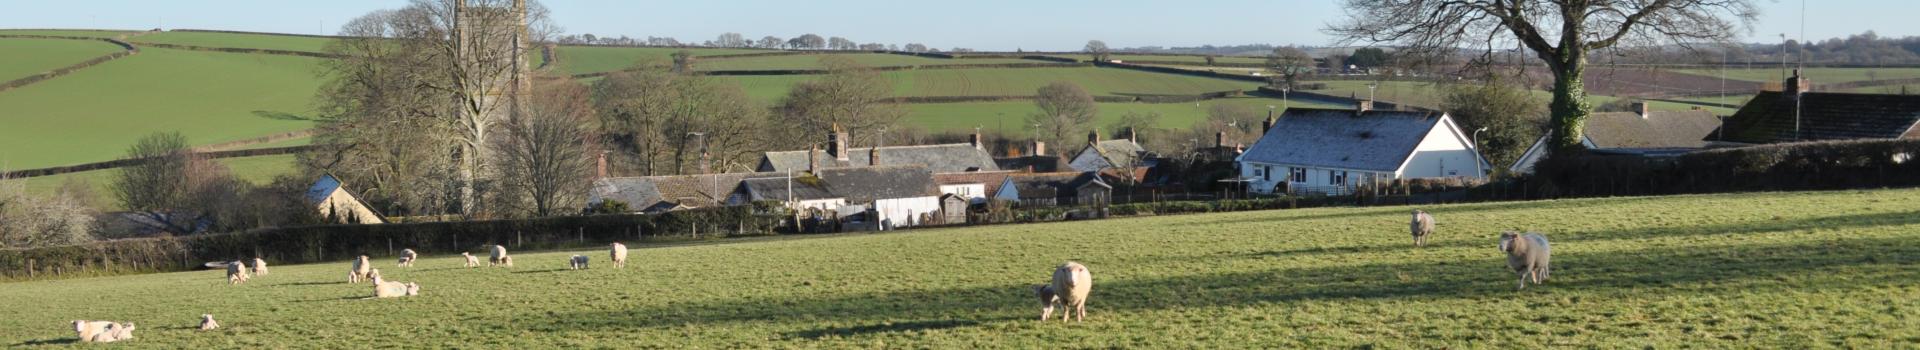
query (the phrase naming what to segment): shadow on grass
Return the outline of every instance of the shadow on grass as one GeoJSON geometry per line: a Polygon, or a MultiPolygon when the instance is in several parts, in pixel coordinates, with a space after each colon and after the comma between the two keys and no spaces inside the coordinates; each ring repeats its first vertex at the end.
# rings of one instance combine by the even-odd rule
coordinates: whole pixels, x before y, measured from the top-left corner
{"type": "Polygon", "coordinates": [[[870,334],[904,332],[963,328],[979,326],[980,322],[971,320],[950,320],[900,322],[885,322],[869,325],[846,327],[834,327],[788,333],[786,337],[793,338],[817,339],[831,336],[848,337],[870,334]]]}
{"type": "Polygon", "coordinates": [[[251,112],[254,116],[266,119],[288,121],[318,121],[318,119],[308,117],[284,112],[260,110],[256,110],[251,112]]]}
{"type": "MultiPolygon", "coordinates": [[[[356,295],[337,298],[326,298],[302,300],[296,300],[292,302],[301,303],[323,302],[332,301],[339,301],[352,300],[367,299],[368,295],[356,295]]],[[[372,290],[369,287],[369,292],[372,290]]]]}
{"type": "Polygon", "coordinates": [[[62,339],[40,340],[32,340],[10,345],[10,347],[32,346],[61,345],[73,344],[80,343],[76,337],[72,339],[62,339]]]}
{"type": "Polygon", "coordinates": [[[539,270],[531,270],[513,271],[509,273],[516,274],[523,274],[546,273],[555,273],[567,271],[571,269],[559,268],[555,269],[539,270]]]}
{"type": "Polygon", "coordinates": [[[307,286],[324,285],[347,284],[345,281],[337,281],[319,282],[296,282],[288,283],[270,284],[270,286],[307,286]]]}

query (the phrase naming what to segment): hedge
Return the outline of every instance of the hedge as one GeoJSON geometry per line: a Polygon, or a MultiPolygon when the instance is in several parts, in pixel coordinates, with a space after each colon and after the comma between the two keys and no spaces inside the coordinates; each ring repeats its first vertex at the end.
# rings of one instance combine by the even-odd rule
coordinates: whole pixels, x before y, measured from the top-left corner
{"type": "MultiPolygon", "coordinates": [[[[22,178],[44,176],[131,166],[138,163],[142,159],[120,159],[114,160],[73,165],[21,170],[9,172],[0,173],[0,177],[9,178],[22,178]]],[[[270,155],[295,154],[317,149],[315,145],[294,146],[205,152],[200,152],[199,155],[212,159],[261,156],[270,155]]]]}
{"type": "Polygon", "coordinates": [[[1823,190],[1920,186],[1920,163],[1913,158],[1920,150],[1920,140],[1898,139],[1792,143],[1700,151],[1675,157],[1657,158],[1592,152],[1550,157],[1537,164],[1529,182],[1544,196],[1610,196],[1801,190],[1823,190]]]}
{"type": "Polygon", "coordinates": [[[771,212],[763,205],[686,210],[655,214],[593,215],[534,219],[366,225],[332,225],[268,229],[249,232],[119,240],[50,248],[0,250],[0,278],[7,280],[47,279],[200,269],[207,262],[259,257],[276,264],[291,264],[346,260],[359,255],[388,256],[406,247],[427,254],[450,254],[482,251],[485,246],[499,244],[514,250],[588,246],[617,241],[632,242],[716,238],[737,235],[770,235],[786,216],[771,212]]]}

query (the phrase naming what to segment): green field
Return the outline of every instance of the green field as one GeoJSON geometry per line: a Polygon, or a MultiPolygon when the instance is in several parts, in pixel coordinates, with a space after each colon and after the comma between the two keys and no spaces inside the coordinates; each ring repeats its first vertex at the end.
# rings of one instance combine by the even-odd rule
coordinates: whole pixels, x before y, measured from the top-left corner
{"type": "MultiPolygon", "coordinates": [[[[98,170],[47,176],[17,179],[24,182],[27,192],[44,195],[54,193],[68,181],[77,181],[93,189],[93,196],[84,200],[98,208],[113,210],[120,207],[118,200],[114,199],[110,186],[119,173],[118,169],[98,170]]],[[[235,177],[259,185],[269,184],[276,175],[294,174],[294,155],[273,155],[265,156],[217,159],[216,161],[227,166],[235,177]]]]}
{"type": "Polygon", "coordinates": [[[0,62],[0,82],[9,81],[49,71],[120,51],[120,47],[105,42],[94,40],[29,39],[0,38],[0,52],[9,53],[7,59],[0,62]]]}
{"type": "MultiPolygon", "coordinates": [[[[1444,99],[1442,88],[1433,83],[1397,81],[1374,82],[1370,81],[1311,81],[1307,83],[1324,83],[1328,85],[1327,89],[1309,91],[1311,92],[1342,97],[1356,96],[1363,99],[1370,96],[1369,84],[1377,84],[1378,88],[1370,92],[1377,100],[1404,103],[1438,109],[1444,99]]],[[[1658,101],[1654,101],[1650,103],[1652,110],[1671,111],[1687,111],[1698,105],[1658,101]]],[[[1595,107],[1620,99],[1613,96],[1589,95],[1587,101],[1595,107]]],[[[1700,106],[1719,115],[1730,115],[1737,109],[1709,106],[1700,106]]],[[[1551,101],[1551,95],[1544,91],[1531,91],[1532,94],[1541,100],[1543,105],[1551,101]]],[[[1729,97],[1729,100],[1737,99],[1742,102],[1751,95],[1742,97],[1729,97]]],[[[1718,98],[1706,98],[1710,101],[1718,98]]]]}
{"type": "Polygon", "coordinates": [[[221,272],[207,271],[0,284],[0,342],[14,346],[59,345],[72,339],[71,319],[137,322],[136,339],[116,346],[151,348],[348,348],[382,344],[434,348],[1493,348],[1906,348],[1920,346],[1920,243],[1920,190],[1894,190],[1624,198],[1431,206],[1440,228],[1426,248],[1412,248],[1406,235],[1407,207],[1268,211],[766,239],[636,249],[628,269],[610,269],[602,249],[518,254],[516,268],[462,269],[457,256],[428,256],[412,268],[395,268],[387,251],[377,252],[376,265],[389,280],[418,282],[423,294],[402,299],[364,300],[370,286],[344,284],[345,262],[280,267],[241,286],[226,286],[221,272]],[[1095,279],[1085,323],[1042,322],[1029,286],[1046,280],[1051,267],[1067,259],[1086,263],[1095,279]],[[1541,231],[1553,238],[1553,270],[1548,283],[1518,291],[1495,244],[1498,231],[1516,228],[1541,231]],[[215,315],[225,328],[210,333],[192,330],[202,312],[215,315]],[[570,254],[590,255],[595,267],[581,272],[563,268],[570,254]]]}
{"type": "Polygon", "coordinates": [[[133,30],[122,31],[108,30],[90,30],[78,29],[56,30],[52,29],[46,30],[28,29],[24,30],[20,29],[0,29],[0,35],[31,35],[54,36],[86,37],[103,38],[110,38],[125,34],[140,32],[133,30]]]}
{"type": "Polygon", "coordinates": [[[314,52],[322,52],[325,46],[335,39],[312,37],[254,34],[199,32],[168,31],[140,36],[131,40],[135,43],[157,43],[211,47],[266,49],[314,52]]]}
{"type": "MultiPolygon", "coordinates": [[[[683,50],[688,51],[697,57],[704,56],[762,52],[766,50],[736,49],[683,48],[646,48],[624,47],[572,46],[559,46],[555,50],[560,59],[560,71],[570,74],[609,72],[630,67],[636,63],[644,61],[652,61],[664,64],[671,63],[671,54],[683,50]]],[[[696,67],[721,60],[697,61],[696,67]]]]}
{"type": "MultiPolygon", "coordinates": [[[[1205,65],[1205,56],[1199,55],[1143,55],[1113,54],[1110,59],[1122,60],[1123,62],[1132,61],[1177,62],[1190,63],[1194,65],[1205,65]]],[[[1237,56],[1218,56],[1215,61],[1221,63],[1235,63],[1264,64],[1266,61],[1265,57],[1237,56]]],[[[1091,59],[1091,55],[1083,54],[1050,54],[1045,56],[1067,58],[1085,61],[1091,59]]]]}
{"type": "MultiPolygon", "coordinates": [[[[1031,132],[1028,115],[1040,112],[1032,101],[1009,101],[1003,102],[938,103],[905,105],[909,112],[902,120],[902,124],[917,126],[932,132],[970,132],[976,127],[1009,135],[1025,135],[1031,132]]],[[[1340,108],[1345,106],[1329,105],[1295,100],[1285,103],[1278,99],[1246,97],[1212,100],[1196,103],[1099,103],[1099,114],[1095,123],[1105,130],[1119,121],[1124,114],[1130,111],[1142,113],[1157,112],[1162,115],[1158,127],[1183,129],[1193,126],[1195,122],[1205,119],[1210,108],[1217,104],[1247,105],[1252,110],[1264,112],[1268,106],[1280,106],[1284,104],[1299,107],[1340,108]]]]}
{"type": "MultiPolygon", "coordinates": [[[[1234,90],[1253,91],[1260,83],[1106,68],[1079,68],[967,69],[948,69],[882,72],[893,83],[897,96],[1032,96],[1038,88],[1056,81],[1074,82],[1095,96],[1118,96],[1130,94],[1192,94],[1234,90]]],[[[818,78],[810,75],[780,75],[776,76],[725,76],[721,78],[740,83],[750,97],[764,101],[773,101],[784,95],[795,83],[818,78]]]]}
{"type": "Polygon", "coordinates": [[[118,159],[129,144],[152,132],[180,131],[196,144],[211,144],[309,128],[313,123],[298,119],[309,114],[309,103],[322,81],[316,77],[318,59],[304,57],[219,53],[148,48],[136,55],[88,68],[67,76],[0,93],[0,124],[0,162],[16,170],[118,159]]]}
{"type": "MultiPolygon", "coordinates": [[[[1804,68],[1802,73],[1816,84],[1877,80],[1920,78],[1920,68],[1804,68]]],[[[1766,68],[1742,69],[1728,69],[1724,72],[1727,79],[1757,82],[1778,82],[1782,80],[1783,72],[1779,67],[1770,67],[1766,68]]],[[[1682,69],[1675,71],[1709,77],[1721,77],[1722,71],[1714,69],[1682,69]]]]}
{"type": "MultiPolygon", "coordinates": [[[[830,55],[784,55],[780,56],[763,56],[697,61],[696,67],[700,70],[778,70],[801,69],[823,69],[818,60],[830,55]]],[[[833,54],[831,55],[848,58],[860,64],[870,67],[917,66],[930,65],[980,64],[1033,63],[1048,63],[1044,61],[1018,59],[947,59],[891,54],[872,53],[833,54]]]]}

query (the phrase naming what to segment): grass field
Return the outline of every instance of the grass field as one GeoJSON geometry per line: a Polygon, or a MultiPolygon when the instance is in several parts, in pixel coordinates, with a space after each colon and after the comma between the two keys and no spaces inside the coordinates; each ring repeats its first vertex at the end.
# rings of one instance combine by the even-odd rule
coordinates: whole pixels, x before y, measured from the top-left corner
{"type": "MultiPolygon", "coordinates": [[[[598,47],[594,46],[559,46],[555,50],[560,59],[559,70],[568,74],[608,72],[627,68],[641,61],[652,61],[664,64],[671,63],[671,54],[683,50],[689,51],[697,57],[702,56],[761,52],[765,50],[735,49],[671,48],[598,47]]],[[[696,66],[721,61],[697,61],[696,66]]]]}
{"type": "MultiPolygon", "coordinates": [[[[823,69],[818,60],[830,55],[783,55],[704,60],[696,60],[696,68],[700,70],[773,70],[796,69],[823,69]]],[[[831,55],[844,57],[869,67],[919,66],[924,65],[981,64],[1024,63],[1047,63],[1043,61],[1017,59],[946,59],[879,53],[852,53],[831,55]]]]}
{"type": "MultiPolygon", "coordinates": [[[[86,60],[120,51],[120,47],[105,42],[94,40],[30,39],[7,39],[0,39],[0,52],[9,53],[7,59],[0,62],[0,82],[9,81],[79,63],[86,60]]],[[[7,32],[0,30],[0,35],[7,32]]]]}
{"type": "MultiPolygon", "coordinates": [[[[1920,78],[1920,68],[1805,68],[1802,74],[1817,84],[1872,80],[1920,78]]],[[[1726,79],[1757,82],[1778,82],[1782,80],[1783,72],[1778,66],[1772,67],[1748,69],[1728,69],[1724,71],[1726,79]]],[[[1701,76],[1720,77],[1723,72],[1713,69],[1683,69],[1677,71],[1701,76]]]]}
{"type": "Polygon", "coordinates": [[[135,30],[120,31],[110,30],[94,30],[74,29],[64,30],[50,29],[46,30],[30,29],[0,29],[0,35],[33,35],[56,36],[85,37],[106,38],[110,38],[125,34],[139,32],[135,30]]]}
{"type": "MultiPolygon", "coordinates": [[[[1372,92],[1378,100],[1437,108],[1443,101],[1442,88],[1432,83],[1396,81],[1377,82],[1378,88],[1372,92]]],[[[1366,85],[1376,83],[1369,81],[1312,81],[1308,83],[1326,83],[1329,88],[1312,92],[1343,97],[1352,96],[1367,98],[1370,92],[1366,85]]],[[[1650,102],[1652,109],[1664,111],[1684,111],[1692,109],[1696,105],[1658,101],[1650,102]]],[[[1588,102],[1595,107],[1620,99],[1614,96],[1588,95],[1588,102]]],[[[1737,109],[1707,106],[1700,106],[1719,115],[1731,114],[1737,109]]],[[[1534,95],[1542,101],[1543,105],[1551,100],[1551,95],[1544,91],[1531,91],[1534,95]]],[[[1737,99],[1743,103],[1746,97],[1730,97],[1729,100],[1737,99]]],[[[1710,101],[1718,98],[1692,99],[1710,101]]]]}
{"type": "MultiPolygon", "coordinates": [[[[1175,62],[1189,63],[1193,65],[1204,65],[1206,57],[1199,55],[1141,55],[1115,54],[1110,58],[1124,61],[1136,61],[1175,62]]],[[[1266,63],[1265,57],[1236,56],[1218,56],[1215,61],[1221,63],[1241,63],[1262,64],[1266,63]]],[[[1084,61],[1090,60],[1091,56],[1084,54],[1054,54],[1045,56],[1076,59],[1084,61]]]]}
{"type": "MultiPolygon", "coordinates": [[[[1027,115],[1040,112],[1032,101],[911,104],[905,105],[909,112],[902,120],[902,124],[921,127],[932,132],[971,132],[976,126],[1010,135],[1025,135],[1031,132],[1027,115]]],[[[1245,105],[1263,114],[1269,105],[1277,106],[1284,105],[1280,99],[1247,97],[1211,100],[1197,103],[1099,103],[1099,113],[1096,122],[1104,130],[1119,121],[1124,114],[1130,111],[1143,113],[1157,112],[1162,114],[1158,127],[1185,129],[1206,118],[1210,108],[1217,104],[1245,105]]],[[[1298,107],[1340,108],[1345,106],[1328,105],[1295,100],[1285,104],[1298,107]]]]}
{"type": "Polygon", "coordinates": [[[314,52],[322,52],[327,44],[334,39],[311,37],[228,33],[168,31],[140,36],[132,39],[133,43],[159,43],[211,47],[267,49],[314,52]]]}
{"type": "Polygon", "coordinates": [[[154,132],[180,131],[196,144],[210,144],[308,128],[313,124],[299,118],[308,114],[310,101],[322,80],[316,77],[318,58],[220,53],[147,48],[138,54],[82,70],[66,76],[0,94],[0,126],[0,162],[15,170],[117,159],[140,137],[154,132]]]}
{"type": "MultiPolygon", "coordinates": [[[[116,169],[98,170],[47,176],[17,179],[24,182],[28,193],[43,194],[52,194],[69,181],[76,181],[93,189],[93,197],[83,199],[95,207],[112,210],[120,208],[120,204],[113,197],[110,185],[120,170],[116,169]]],[[[247,157],[218,159],[216,161],[227,166],[235,177],[248,182],[261,185],[270,183],[274,177],[294,173],[294,155],[273,155],[269,156],[247,157]]]]}
{"type": "MultiPolygon", "coordinates": [[[[1088,68],[970,69],[948,69],[882,72],[893,83],[897,96],[1032,96],[1038,88],[1056,81],[1066,81],[1076,83],[1095,96],[1117,96],[1129,94],[1190,94],[1234,90],[1252,91],[1260,84],[1250,82],[1116,69],[1088,68]]],[[[777,76],[726,76],[721,78],[739,82],[751,97],[763,101],[774,101],[781,97],[796,83],[819,78],[811,75],[781,75],[777,76]]]]}
{"type": "Polygon", "coordinates": [[[628,269],[609,269],[603,250],[522,252],[514,269],[462,269],[457,256],[428,256],[414,268],[396,268],[385,252],[374,261],[388,279],[421,283],[422,295],[402,299],[362,300],[370,287],[343,283],[347,262],[274,267],[271,274],[232,288],[214,271],[0,284],[0,298],[15,306],[0,309],[0,343],[18,347],[70,343],[73,318],[137,322],[136,339],[116,346],[144,348],[286,347],[571,348],[1544,348],[1906,348],[1920,346],[1920,265],[1920,190],[1880,190],[1603,199],[1434,206],[1440,229],[1426,248],[1412,248],[1406,235],[1406,207],[1269,211],[785,238],[635,249],[628,269]],[[1046,280],[1051,267],[1067,259],[1088,265],[1095,281],[1085,323],[1042,322],[1029,286],[1046,280]],[[1554,266],[1549,283],[1519,291],[1496,246],[1497,231],[1516,228],[1538,230],[1553,238],[1554,266]],[[215,315],[225,328],[210,333],[192,330],[202,312],[215,315]],[[593,269],[569,272],[563,260],[573,253],[593,257],[593,269]]]}

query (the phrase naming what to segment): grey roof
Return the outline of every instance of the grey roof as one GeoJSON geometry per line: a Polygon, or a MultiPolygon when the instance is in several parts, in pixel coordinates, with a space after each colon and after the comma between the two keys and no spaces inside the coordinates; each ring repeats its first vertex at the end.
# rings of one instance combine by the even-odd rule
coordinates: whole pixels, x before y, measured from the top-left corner
{"type": "MultiPolygon", "coordinates": [[[[881,199],[888,199],[935,196],[940,193],[928,168],[920,165],[838,168],[822,170],[810,176],[798,175],[791,183],[792,197],[797,200],[844,198],[853,203],[863,203],[881,199]]],[[[744,182],[744,186],[753,200],[788,201],[789,183],[785,177],[751,179],[744,182]]]]}
{"type": "Polygon", "coordinates": [[[776,177],[785,176],[779,173],[723,173],[717,174],[649,176],[643,177],[621,177],[597,179],[589,192],[588,203],[597,203],[605,199],[613,199],[621,201],[636,209],[669,208],[679,205],[694,207],[712,206],[717,202],[724,206],[730,196],[741,193],[740,184],[747,179],[776,177]]]}
{"type": "Polygon", "coordinates": [[[1724,133],[1725,141],[1748,143],[1775,143],[1796,141],[1898,138],[1915,132],[1916,123],[1920,123],[1920,96],[1843,93],[1808,92],[1801,94],[1798,119],[1795,112],[1796,103],[1785,93],[1774,91],[1765,91],[1758,94],[1725,122],[1724,133]],[[1799,137],[1795,138],[1796,118],[1798,122],[1799,137]]]}
{"type": "Polygon", "coordinates": [[[1134,141],[1125,139],[1117,139],[1098,142],[1091,149],[1097,151],[1100,155],[1108,160],[1109,164],[1134,164],[1135,160],[1143,157],[1146,151],[1134,141]]]}
{"type": "Polygon", "coordinates": [[[1700,148],[1705,146],[1705,141],[1720,124],[1719,118],[1709,111],[1698,110],[1694,111],[1652,111],[1644,119],[1640,114],[1631,112],[1605,112],[1592,114],[1586,123],[1584,136],[1594,144],[1594,148],[1608,149],[1700,148]]]}
{"type": "Polygon", "coordinates": [[[1079,189],[1093,183],[1110,189],[1111,186],[1100,180],[1096,174],[1089,172],[1056,172],[1054,173],[1038,173],[1016,174],[1007,176],[1007,185],[1012,185],[1020,198],[1025,199],[1066,197],[1077,196],[1079,189]]]}
{"type": "Polygon", "coordinates": [[[1329,168],[1388,172],[1398,170],[1430,131],[1439,125],[1444,113],[1417,111],[1385,111],[1375,110],[1359,113],[1351,109],[1328,109],[1294,108],[1286,111],[1264,135],[1242,154],[1241,161],[1329,168]]]}
{"type": "Polygon", "coordinates": [[[832,192],[824,182],[816,178],[801,176],[791,181],[784,177],[773,178],[751,179],[744,182],[743,186],[752,200],[786,201],[790,200],[810,200],[844,198],[832,192]],[[791,193],[792,197],[787,196],[791,193]]]}
{"type": "MultiPolygon", "coordinates": [[[[953,144],[879,147],[880,165],[921,165],[936,173],[1000,170],[989,153],[970,144],[953,144]]],[[[758,170],[766,172],[802,171],[808,170],[807,150],[765,152],[758,170]]],[[[825,150],[816,154],[818,165],[824,168],[869,167],[870,155],[874,148],[854,148],[849,150],[848,161],[839,162],[825,150]]]]}

